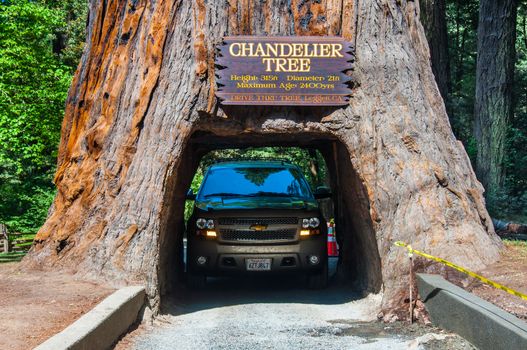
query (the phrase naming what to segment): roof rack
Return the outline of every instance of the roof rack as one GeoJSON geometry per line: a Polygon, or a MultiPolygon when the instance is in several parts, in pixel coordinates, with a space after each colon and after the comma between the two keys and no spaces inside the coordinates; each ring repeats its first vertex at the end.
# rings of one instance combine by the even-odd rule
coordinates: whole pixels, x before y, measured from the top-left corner
{"type": "Polygon", "coordinates": [[[290,159],[284,158],[262,157],[233,157],[231,158],[218,158],[214,160],[213,164],[229,162],[250,161],[267,161],[280,162],[283,164],[285,163],[292,164],[292,160],[290,159]]]}

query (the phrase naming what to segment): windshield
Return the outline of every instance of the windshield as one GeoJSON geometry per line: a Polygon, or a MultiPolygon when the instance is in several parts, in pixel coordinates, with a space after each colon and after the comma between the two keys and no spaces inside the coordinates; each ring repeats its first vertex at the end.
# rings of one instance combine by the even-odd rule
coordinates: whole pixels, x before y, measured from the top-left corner
{"type": "Polygon", "coordinates": [[[298,169],[285,167],[240,167],[238,168],[221,168],[209,170],[200,190],[199,194],[199,198],[203,200],[214,196],[231,197],[259,197],[257,196],[295,197],[312,199],[312,195],[308,185],[303,176],[298,169]]]}

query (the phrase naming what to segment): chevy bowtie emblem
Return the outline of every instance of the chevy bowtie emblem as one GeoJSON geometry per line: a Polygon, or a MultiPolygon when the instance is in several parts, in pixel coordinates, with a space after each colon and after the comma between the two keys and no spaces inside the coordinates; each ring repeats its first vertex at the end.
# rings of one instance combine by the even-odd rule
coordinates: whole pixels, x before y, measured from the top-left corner
{"type": "Polygon", "coordinates": [[[254,224],[250,226],[250,229],[254,231],[262,231],[266,230],[268,226],[267,225],[259,224],[254,224]]]}

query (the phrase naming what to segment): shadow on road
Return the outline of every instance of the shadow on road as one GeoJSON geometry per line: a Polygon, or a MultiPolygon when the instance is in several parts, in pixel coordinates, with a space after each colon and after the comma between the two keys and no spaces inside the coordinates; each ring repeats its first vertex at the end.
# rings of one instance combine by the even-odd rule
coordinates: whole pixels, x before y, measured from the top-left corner
{"type": "MultiPolygon", "coordinates": [[[[201,290],[193,290],[186,288],[179,289],[177,293],[165,297],[162,307],[162,314],[178,315],[221,307],[246,304],[263,303],[275,304],[280,303],[293,303],[327,305],[337,305],[361,299],[364,295],[348,286],[337,284],[334,278],[330,278],[330,285],[324,290],[307,290],[304,277],[297,275],[265,276],[244,276],[234,277],[208,278],[206,287],[201,290]]],[[[334,275],[336,268],[336,258],[330,261],[330,276],[334,275]]]]}

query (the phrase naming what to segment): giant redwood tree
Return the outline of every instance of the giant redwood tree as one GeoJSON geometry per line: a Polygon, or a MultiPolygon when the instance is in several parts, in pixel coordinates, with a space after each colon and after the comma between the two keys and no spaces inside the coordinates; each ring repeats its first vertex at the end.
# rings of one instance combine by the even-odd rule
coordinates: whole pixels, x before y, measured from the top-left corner
{"type": "MultiPolygon", "coordinates": [[[[363,290],[383,293],[383,309],[398,310],[407,298],[408,262],[404,251],[392,244],[399,239],[421,249],[454,261],[475,270],[497,259],[500,245],[484,205],[481,185],[477,182],[464,148],[454,137],[429,62],[429,50],[419,18],[418,2],[403,0],[244,1],[182,1],[178,0],[90,1],[87,44],[70,91],[63,126],[55,180],[59,193],[25,263],[75,269],[78,273],[117,282],[139,281],[147,285],[152,308],[158,309],[161,294],[170,286],[180,252],[184,197],[199,158],[213,143],[240,145],[294,142],[307,145],[315,139],[327,142],[322,150],[330,163],[336,200],[343,262],[339,269],[363,290]],[[343,108],[221,106],[216,98],[214,55],[224,35],[342,36],[356,45],[352,101],[343,108]]],[[[422,270],[434,268],[430,263],[423,263],[422,270]]]]}

